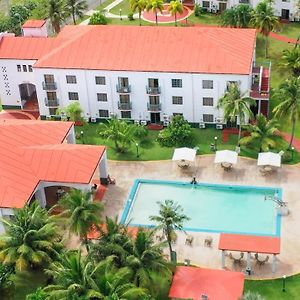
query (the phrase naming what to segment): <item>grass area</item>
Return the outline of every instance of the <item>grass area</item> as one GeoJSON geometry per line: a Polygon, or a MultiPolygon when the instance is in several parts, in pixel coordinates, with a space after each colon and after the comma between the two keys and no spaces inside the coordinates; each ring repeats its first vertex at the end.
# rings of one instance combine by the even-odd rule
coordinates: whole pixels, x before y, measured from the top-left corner
{"type": "Polygon", "coordinates": [[[127,0],[125,0],[123,1],[116,6],[111,9],[110,12],[111,13],[118,15],[120,14],[120,8],[122,11],[122,15],[127,15],[131,12],[132,12],[130,8],[130,2],[127,0]]]}
{"type": "Polygon", "coordinates": [[[218,25],[220,22],[220,16],[212,13],[203,13],[201,16],[197,17],[193,14],[188,18],[188,21],[195,24],[205,24],[218,25]]]}
{"type": "MultiPolygon", "coordinates": [[[[90,123],[83,126],[74,128],[79,136],[80,131],[84,132],[83,140],[79,139],[78,138],[77,143],[81,143],[99,145],[106,145],[108,148],[108,158],[114,160],[121,160],[134,161],[138,160],[142,161],[153,160],[160,160],[171,159],[174,151],[174,147],[161,147],[156,140],[159,133],[159,131],[150,131],[146,139],[139,144],[139,158],[137,158],[137,150],[134,142],[126,153],[118,153],[115,149],[112,141],[100,137],[98,133],[99,125],[90,123]]],[[[222,142],[222,131],[211,128],[204,129],[193,129],[195,141],[195,146],[199,147],[198,154],[213,154],[214,152],[210,149],[210,145],[214,142],[214,136],[218,137],[217,142],[217,146],[218,150],[226,149],[233,150],[235,149],[237,142],[237,135],[232,135],[227,143],[222,142]]],[[[248,148],[242,147],[241,151],[241,155],[246,157],[257,158],[259,147],[254,148],[246,147],[248,148]]],[[[278,138],[278,151],[286,149],[288,145],[287,142],[280,138],[278,138]]],[[[293,156],[293,160],[289,163],[295,163],[300,161],[300,155],[296,151],[293,156]]]]}
{"type": "Polygon", "coordinates": [[[300,22],[289,22],[291,23],[284,24],[280,32],[278,33],[287,36],[291,38],[293,38],[297,39],[299,37],[300,33],[300,22]]]}
{"type": "Polygon", "coordinates": [[[101,4],[94,9],[96,10],[100,10],[100,11],[104,9],[113,2],[116,0],[104,0],[106,1],[101,0],[100,2],[101,4]]]}

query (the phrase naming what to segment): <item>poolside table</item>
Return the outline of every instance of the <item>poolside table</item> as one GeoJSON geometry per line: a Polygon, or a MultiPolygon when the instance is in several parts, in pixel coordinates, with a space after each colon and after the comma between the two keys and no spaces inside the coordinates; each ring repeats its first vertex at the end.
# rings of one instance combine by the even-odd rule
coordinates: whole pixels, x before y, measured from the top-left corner
{"type": "Polygon", "coordinates": [[[275,273],[276,267],[275,263],[276,261],[276,255],[280,254],[280,243],[281,241],[279,237],[265,236],[246,235],[236,234],[231,234],[221,233],[219,243],[218,249],[222,251],[222,267],[225,268],[225,251],[232,251],[247,252],[247,269],[251,269],[250,257],[251,253],[255,253],[272,254],[273,256],[272,268],[272,272],[275,273]]]}

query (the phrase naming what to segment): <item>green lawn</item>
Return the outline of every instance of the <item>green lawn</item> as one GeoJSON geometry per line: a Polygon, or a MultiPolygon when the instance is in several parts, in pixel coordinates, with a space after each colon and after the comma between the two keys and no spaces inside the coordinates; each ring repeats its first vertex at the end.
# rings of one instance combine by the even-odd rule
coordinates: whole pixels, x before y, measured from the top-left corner
{"type": "Polygon", "coordinates": [[[118,15],[120,14],[120,8],[122,11],[122,15],[128,15],[131,11],[130,6],[130,2],[127,0],[122,1],[120,4],[119,4],[111,9],[110,12],[111,13],[118,15]]]}
{"type": "Polygon", "coordinates": [[[300,33],[300,22],[291,22],[287,24],[284,24],[280,32],[278,33],[287,36],[291,38],[293,38],[297,39],[299,37],[300,33]]]}

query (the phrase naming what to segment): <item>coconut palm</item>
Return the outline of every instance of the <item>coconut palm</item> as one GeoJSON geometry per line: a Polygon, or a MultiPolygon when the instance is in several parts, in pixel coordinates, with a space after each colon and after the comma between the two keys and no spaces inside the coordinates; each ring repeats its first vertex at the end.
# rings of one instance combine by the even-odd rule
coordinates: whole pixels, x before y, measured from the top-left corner
{"type": "Polygon", "coordinates": [[[146,8],[147,12],[148,11],[152,10],[153,11],[155,15],[156,25],[158,25],[158,12],[160,12],[162,13],[163,8],[164,10],[163,2],[164,4],[163,0],[150,0],[147,5],[146,8]]]}
{"type": "Polygon", "coordinates": [[[175,17],[175,26],[177,26],[177,13],[181,14],[182,12],[183,14],[183,5],[181,1],[179,0],[173,0],[172,2],[171,0],[169,7],[168,5],[168,10],[171,14],[171,15],[175,17]]]}
{"type": "Polygon", "coordinates": [[[14,218],[11,220],[3,219],[2,221],[6,227],[6,233],[0,237],[0,261],[5,265],[13,265],[16,271],[23,271],[31,268],[44,266],[56,259],[62,247],[61,242],[61,238],[58,232],[58,228],[53,218],[49,216],[47,211],[41,207],[36,201],[30,205],[25,205],[23,209],[14,209],[14,218]]]}
{"type": "Polygon", "coordinates": [[[147,4],[147,0],[130,0],[130,7],[132,12],[134,13],[134,12],[138,11],[139,17],[139,24],[141,27],[141,16],[142,12],[146,9],[147,4]]]}
{"type": "Polygon", "coordinates": [[[141,299],[147,295],[147,291],[145,289],[139,288],[130,282],[132,276],[132,272],[130,269],[126,268],[117,269],[114,265],[112,257],[105,260],[96,265],[85,257],[82,257],[81,252],[69,252],[62,255],[60,261],[52,264],[50,269],[46,271],[54,280],[54,284],[48,286],[44,289],[49,296],[49,299],[79,299],[96,299],[119,300],[130,300],[141,299]]]}
{"type": "Polygon", "coordinates": [[[269,40],[268,39],[270,32],[280,27],[280,22],[278,17],[274,15],[274,10],[270,1],[266,0],[260,2],[254,10],[252,15],[251,22],[250,22],[253,26],[253,27],[258,29],[259,30],[261,34],[265,36],[265,57],[269,56],[268,55],[269,40]]]}
{"type": "Polygon", "coordinates": [[[283,55],[281,59],[281,65],[291,70],[293,75],[297,77],[300,76],[300,47],[295,47],[291,50],[286,49],[284,50],[283,51],[283,55]]]}
{"type": "Polygon", "coordinates": [[[69,193],[67,193],[59,200],[58,205],[64,211],[57,217],[63,218],[67,222],[70,232],[77,234],[82,240],[88,251],[88,240],[87,236],[93,225],[94,226],[98,226],[101,222],[101,214],[103,210],[103,205],[99,202],[92,201],[92,193],[79,190],[75,189],[71,189],[69,193]]]}
{"type": "Polygon", "coordinates": [[[150,216],[150,220],[157,223],[159,228],[163,229],[164,234],[166,237],[168,243],[170,254],[170,259],[172,256],[172,247],[171,243],[175,230],[182,230],[184,222],[190,220],[183,212],[183,208],[172,200],[166,200],[163,202],[158,202],[159,208],[159,215],[155,216],[150,216]]]}
{"type": "Polygon", "coordinates": [[[256,105],[256,101],[250,97],[246,97],[241,93],[239,85],[236,83],[232,83],[228,86],[228,90],[222,98],[220,98],[217,107],[223,109],[224,113],[224,117],[225,121],[235,122],[237,116],[239,121],[239,126],[238,141],[237,145],[239,145],[241,134],[242,125],[245,123],[246,119],[253,118],[253,114],[250,107],[256,105]]]}
{"type": "Polygon", "coordinates": [[[289,120],[292,124],[291,137],[289,145],[289,149],[292,146],[295,132],[296,125],[300,117],[300,77],[292,77],[294,78],[287,79],[280,85],[278,90],[276,92],[274,96],[280,99],[280,103],[273,109],[273,113],[274,113],[276,117],[286,117],[286,120],[289,120]]]}
{"type": "Polygon", "coordinates": [[[276,119],[268,120],[263,114],[259,114],[256,119],[256,123],[245,126],[246,130],[250,133],[250,135],[242,138],[240,141],[240,145],[256,144],[260,145],[259,152],[265,151],[263,152],[268,152],[271,148],[275,148],[276,144],[276,140],[278,136],[277,133],[279,125],[276,119]]]}
{"type": "Polygon", "coordinates": [[[70,14],[72,17],[72,19],[75,26],[76,24],[76,17],[81,18],[83,17],[85,11],[88,7],[87,2],[86,0],[67,0],[66,3],[66,12],[70,14]]]}
{"type": "Polygon", "coordinates": [[[227,9],[222,13],[221,18],[221,25],[225,27],[244,28],[248,28],[251,18],[253,9],[252,9],[250,5],[246,4],[240,4],[240,5],[227,9]]]}
{"type": "Polygon", "coordinates": [[[57,35],[59,33],[61,29],[60,27],[62,23],[65,19],[66,15],[64,10],[65,6],[65,4],[64,0],[49,0],[48,5],[48,13],[52,27],[57,35]]]}
{"type": "Polygon", "coordinates": [[[151,230],[146,230],[139,228],[136,236],[133,240],[132,246],[130,250],[130,254],[126,257],[126,265],[133,271],[134,277],[134,283],[138,286],[145,287],[151,290],[155,287],[152,278],[153,272],[166,275],[170,273],[169,267],[167,262],[164,258],[163,253],[164,243],[158,243],[158,244],[154,242],[154,235],[155,231],[151,230]]]}

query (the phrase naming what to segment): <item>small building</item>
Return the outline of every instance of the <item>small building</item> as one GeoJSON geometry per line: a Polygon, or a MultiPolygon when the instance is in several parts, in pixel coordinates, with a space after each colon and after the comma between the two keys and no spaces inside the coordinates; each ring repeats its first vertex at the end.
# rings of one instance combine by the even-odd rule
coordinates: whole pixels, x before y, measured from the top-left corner
{"type": "Polygon", "coordinates": [[[48,37],[47,24],[46,20],[38,20],[30,19],[25,22],[22,27],[22,32],[24,37],[48,37]]]}
{"type": "MultiPolygon", "coordinates": [[[[93,179],[105,180],[108,176],[107,171],[107,165],[106,148],[103,146],[75,145],[75,136],[73,122],[65,122],[21,120],[0,120],[0,218],[10,218],[13,214],[13,208],[21,208],[26,204],[32,201],[39,201],[42,207],[50,207],[56,204],[60,195],[58,192],[66,192],[71,188],[86,190],[91,190],[93,179]]],[[[5,231],[3,224],[0,221],[0,233],[5,231]]]]}
{"type": "Polygon", "coordinates": [[[196,267],[178,266],[176,270],[169,293],[169,297],[173,300],[182,299],[205,300],[239,300],[243,294],[245,275],[240,272],[236,272],[213,269],[208,269],[196,267]]]}

